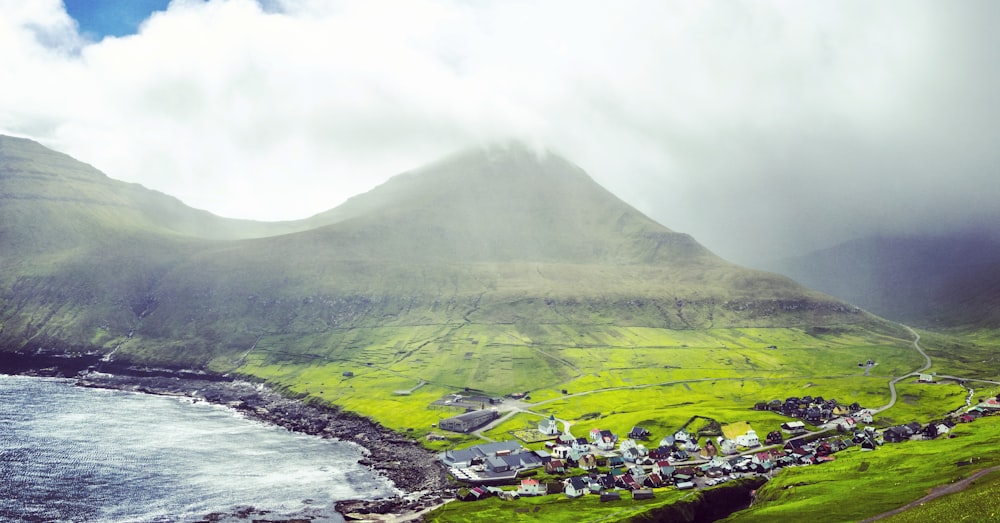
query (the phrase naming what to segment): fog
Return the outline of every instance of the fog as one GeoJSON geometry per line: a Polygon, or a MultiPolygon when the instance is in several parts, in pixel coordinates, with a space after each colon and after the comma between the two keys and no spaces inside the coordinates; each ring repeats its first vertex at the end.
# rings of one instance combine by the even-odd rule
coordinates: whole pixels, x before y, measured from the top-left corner
{"type": "Polygon", "coordinates": [[[1000,231],[1000,152],[997,129],[1000,86],[1000,4],[989,1],[949,2],[639,1],[618,3],[566,1],[484,1],[338,2],[303,0],[174,0],[166,10],[154,13],[131,35],[102,37],[81,29],[58,0],[0,0],[0,132],[34,139],[94,165],[114,178],[140,183],[221,215],[266,220],[302,218],[333,207],[392,176],[462,148],[514,137],[551,148],[584,168],[605,187],[668,227],[685,232],[729,260],[747,262],[799,253],[867,235],[925,232],[944,234],[969,227],[1000,231]]]}

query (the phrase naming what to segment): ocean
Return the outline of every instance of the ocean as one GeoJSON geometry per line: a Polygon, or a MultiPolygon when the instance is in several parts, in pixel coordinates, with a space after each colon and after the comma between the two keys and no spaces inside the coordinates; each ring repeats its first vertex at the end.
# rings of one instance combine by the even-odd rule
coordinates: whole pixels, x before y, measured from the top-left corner
{"type": "Polygon", "coordinates": [[[391,482],[357,463],[364,450],[352,444],[289,432],[281,428],[246,419],[230,409],[186,399],[73,386],[73,380],[0,375],[0,521],[23,522],[197,522],[212,513],[233,514],[248,507],[268,511],[267,520],[308,516],[317,521],[343,521],[332,506],[337,500],[386,497],[396,493],[391,482]]]}

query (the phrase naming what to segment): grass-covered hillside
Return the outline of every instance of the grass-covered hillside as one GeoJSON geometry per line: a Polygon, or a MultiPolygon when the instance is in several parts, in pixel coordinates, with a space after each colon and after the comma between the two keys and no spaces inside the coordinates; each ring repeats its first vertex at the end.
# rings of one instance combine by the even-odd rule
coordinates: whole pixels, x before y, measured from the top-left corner
{"type": "Polygon", "coordinates": [[[542,344],[567,344],[565,332],[612,326],[679,329],[860,325],[881,328],[880,321],[850,306],[808,290],[783,277],[736,267],[713,255],[688,236],[659,225],[598,186],[581,169],[554,155],[539,155],[517,144],[467,152],[400,176],[330,212],[306,221],[271,225],[229,220],[188,208],[170,197],[110,179],[94,169],[25,139],[3,138],[0,144],[3,273],[0,341],[5,350],[69,347],[110,352],[122,361],[231,370],[257,342],[281,345],[288,358],[332,357],[344,350],[365,350],[398,339],[396,330],[418,327],[432,336],[413,343],[431,344],[451,338],[440,333],[473,326],[509,331],[508,335],[542,344]]]}

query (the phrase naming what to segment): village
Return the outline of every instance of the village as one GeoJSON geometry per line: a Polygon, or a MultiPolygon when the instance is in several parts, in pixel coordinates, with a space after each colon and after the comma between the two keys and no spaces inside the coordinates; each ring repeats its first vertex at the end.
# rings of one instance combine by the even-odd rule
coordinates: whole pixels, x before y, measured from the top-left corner
{"type": "MultiPolygon", "coordinates": [[[[571,498],[597,494],[601,502],[622,501],[624,493],[636,500],[655,498],[657,491],[666,488],[685,490],[711,487],[744,477],[768,478],[784,467],[817,465],[835,460],[835,454],[853,448],[870,452],[885,444],[947,436],[953,426],[1000,412],[1000,395],[923,425],[917,422],[874,429],[872,411],[856,403],[841,405],[834,399],[806,396],[756,403],[752,409],[773,411],[792,419],[762,438],[746,423],[723,426],[723,434],[715,436],[689,432],[685,427],[664,436],[654,445],[650,444],[651,433],[637,425],[624,438],[601,428],[592,428],[586,436],[574,437],[566,423],[561,431],[559,421],[551,414],[538,423],[537,432],[545,437],[544,449],[530,450],[516,439],[486,443],[459,450],[445,450],[438,457],[454,479],[467,485],[457,493],[460,500],[471,501],[491,496],[511,500],[524,496],[562,495],[571,498]]],[[[470,432],[498,418],[496,409],[478,409],[441,421],[440,428],[457,432],[470,432]]]]}

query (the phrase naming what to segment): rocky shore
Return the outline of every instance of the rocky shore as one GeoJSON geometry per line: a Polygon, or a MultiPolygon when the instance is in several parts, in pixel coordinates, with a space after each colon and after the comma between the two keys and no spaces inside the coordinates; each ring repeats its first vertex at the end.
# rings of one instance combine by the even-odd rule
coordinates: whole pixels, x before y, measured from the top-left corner
{"type": "Polygon", "coordinates": [[[78,377],[78,386],[114,389],[161,395],[175,395],[227,406],[243,413],[249,418],[277,425],[292,431],[356,443],[368,451],[359,462],[378,471],[393,482],[403,492],[397,497],[374,500],[353,500],[337,502],[336,510],[346,518],[405,521],[420,517],[419,513],[430,507],[439,505],[452,496],[453,489],[434,455],[415,442],[368,419],[325,405],[310,403],[287,397],[261,384],[238,380],[203,379],[165,375],[127,375],[90,372],[78,377]]]}

